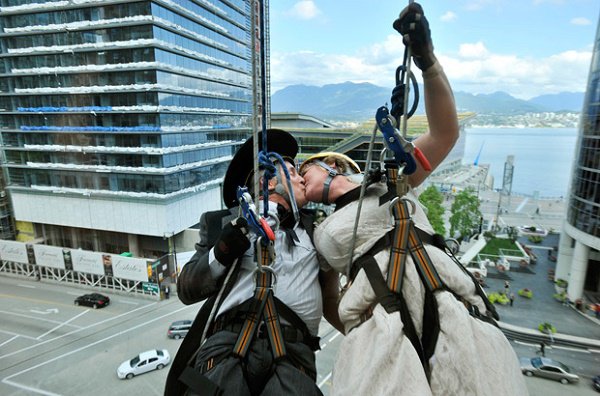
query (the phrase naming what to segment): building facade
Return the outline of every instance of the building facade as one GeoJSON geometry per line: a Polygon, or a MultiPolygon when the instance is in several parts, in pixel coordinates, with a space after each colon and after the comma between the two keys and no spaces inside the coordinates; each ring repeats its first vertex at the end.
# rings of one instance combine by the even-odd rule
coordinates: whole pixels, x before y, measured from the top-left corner
{"type": "Polygon", "coordinates": [[[600,24],[596,36],[583,110],[582,111],[568,202],[566,219],[564,223],[560,241],[556,273],[555,277],[568,281],[567,294],[571,300],[582,298],[589,294],[591,298],[600,301],[600,24]]]}
{"type": "Polygon", "coordinates": [[[32,224],[37,243],[115,253],[126,251],[142,257],[158,256],[168,249],[168,239],[197,223],[201,212],[221,208],[220,183],[233,153],[250,132],[252,125],[252,76],[250,6],[248,0],[186,0],[120,1],[110,0],[46,1],[0,0],[0,128],[7,190],[11,198],[17,224],[32,224]]]}

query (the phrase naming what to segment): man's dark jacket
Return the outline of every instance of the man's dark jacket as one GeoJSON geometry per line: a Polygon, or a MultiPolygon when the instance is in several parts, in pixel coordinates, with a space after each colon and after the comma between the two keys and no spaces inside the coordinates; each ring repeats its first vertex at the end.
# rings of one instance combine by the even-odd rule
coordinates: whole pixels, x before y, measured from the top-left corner
{"type": "MultiPolygon", "coordinates": [[[[178,380],[181,374],[188,364],[193,367],[196,352],[200,347],[201,338],[220,289],[224,280],[225,275],[217,279],[212,278],[209,265],[209,252],[219,236],[224,225],[238,216],[240,208],[234,208],[203,213],[200,220],[200,241],[196,245],[196,253],[183,268],[178,278],[177,289],[180,300],[185,304],[192,304],[206,299],[195,319],[188,333],[183,340],[169,370],[165,387],[165,396],[183,395],[188,388],[178,380]]],[[[302,209],[300,214],[302,224],[312,240],[315,211],[302,209]]],[[[224,287],[224,292],[221,301],[228,295],[237,279],[238,266],[237,265],[229,281],[224,287]]]]}

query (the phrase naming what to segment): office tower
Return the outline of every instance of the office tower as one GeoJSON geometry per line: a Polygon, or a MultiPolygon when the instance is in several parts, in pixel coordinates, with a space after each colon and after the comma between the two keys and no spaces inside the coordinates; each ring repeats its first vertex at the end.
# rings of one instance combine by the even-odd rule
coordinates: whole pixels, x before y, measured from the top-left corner
{"type": "Polygon", "coordinates": [[[137,256],[151,257],[166,252],[166,239],[197,223],[201,212],[221,208],[220,183],[232,154],[249,133],[252,125],[252,88],[250,6],[247,0],[184,0],[126,1],[104,0],[74,1],[44,1],[2,0],[0,10],[0,123],[5,174],[16,221],[33,224],[37,243],[115,253],[128,251],[137,256]]]}
{"type": "Polygon", "coordinates": [[[582,298],[587,293],[594,295],[600,295],[600,24],[596,36],[586,93],[582,112],[568,201],[567,214],[560,241],[556,277],[568,281],[567,293],[571,300],[582,298]]]}

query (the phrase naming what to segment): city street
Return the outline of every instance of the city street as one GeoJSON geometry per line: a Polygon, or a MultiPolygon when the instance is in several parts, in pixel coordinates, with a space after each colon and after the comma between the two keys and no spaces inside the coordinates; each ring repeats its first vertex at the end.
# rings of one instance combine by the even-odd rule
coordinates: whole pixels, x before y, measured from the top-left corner
{"type": "MultiPolygon", "coordinates": [[[[138,297],[131,297],[106,293],[111,299],[111,304],[106,308],[95,310],[91,308],[73,305],[74,298],[88,291],[55,284],[25,281],[13,278],[0,277],[0,302],[3,319],[0,325],[0,395],[134,395],[139,394],[162,395],[168,368],[144,374],[129,380],[119,380],[115,370],[122,361],[130,359],[140,352],[154,348],[167,349],[173,357],[181,342],[166,338],[167,328],[172,321],[193,318],[200,305],[185,306],[176,298],[157,302],[138,297]]],[[[584,353],[548,347],[546,355],[562,361],[588,376],[578,384],[562,385],[558,382],[535,378],[525,378],[532,396],[562,396],[566,393],[576,395],[593,395],[589,374],[600,365],[598,353],[584,353]]],[[[318,384],[325,395],[329,395],[332,379],[332,367],[343,336],[323,321],[320,329],[321,351],[317,352],[318,384]]],[[[534,356],[537,346],[511,341],[518,356],[534,356]]]]}

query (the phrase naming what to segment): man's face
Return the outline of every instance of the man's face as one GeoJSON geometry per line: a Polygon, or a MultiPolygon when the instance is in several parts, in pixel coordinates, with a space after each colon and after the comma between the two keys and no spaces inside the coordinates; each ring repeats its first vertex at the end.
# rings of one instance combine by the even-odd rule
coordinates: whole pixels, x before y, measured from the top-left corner
{"type": "MultiPolygon", "coordinates": [[[[289,173],[293,191],[294,195],[298,208],[303,207],[307,202],[305,194],[305,182],[303,178],[298,174],[296,170],[295,165],[286,160],[285,165],[289,173]]],[[[289,195],[289,190],[287,184],[285,174],[281,168],[280,170],[281,174],[281,178],[283,182],[285,190],[289,195]]]]}
{"type": "MultiPolygon", "coordinates": [[[[304,178],[305,186],[305,195],[307,201],[318,202],[322,202],[322,197],[324,185],[329,173],[315,162],[314,162],[305,166],[302,177],[304,178]]],[[[335,168],[335,165],[331,166],[335,168]]]]}

